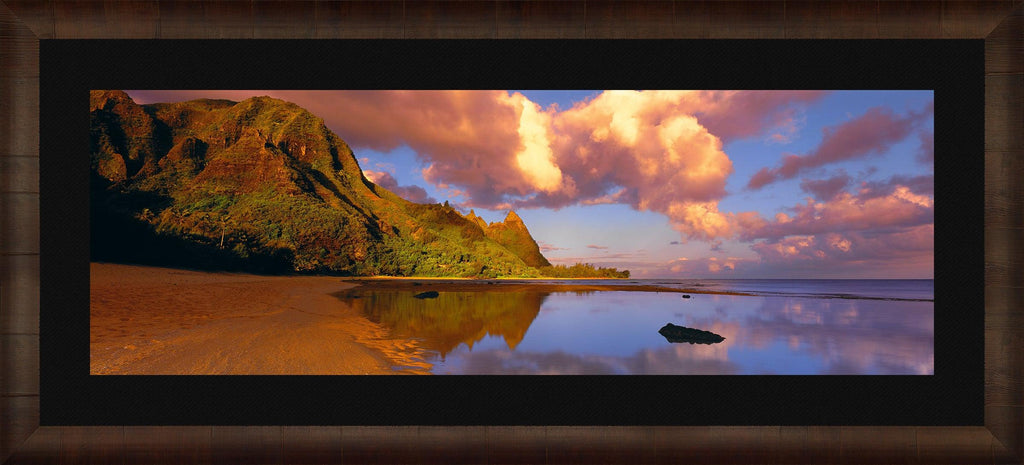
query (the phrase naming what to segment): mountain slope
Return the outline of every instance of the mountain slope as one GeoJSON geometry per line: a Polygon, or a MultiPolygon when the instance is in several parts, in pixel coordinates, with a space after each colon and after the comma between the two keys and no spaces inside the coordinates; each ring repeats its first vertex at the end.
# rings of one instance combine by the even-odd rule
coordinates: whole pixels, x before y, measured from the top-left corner
{"type": "Polygon", "coordinates": [[[486,236],[503,246],[520,258],[528,265],[534,267],[547,267],[552,265],[541,253],[538,245],[529,232],[524,222],[514,211],[510,211],[503,222],[489,224],[485,230],[486,236]]]}
{"type": "MultiPolygon", "coordinates": [[[[363,275],[380,274],[410,276],[537,276],[536,257],[502,245],[476,221],[470,220],[446,205],[411,203],[365,178],[349,146],[325,126],[323,120],[294,104],[267,97],[254,97],[241,102],[207,99],[176,103],[139,105],[122,91],[92,91],[90,96],[93,185],[92,207],[93,259],[246,269],[258,264],[267,271],[308,271],[363,275]]],[[[509,243],[519,245],[525,225],[509,243]]]]}

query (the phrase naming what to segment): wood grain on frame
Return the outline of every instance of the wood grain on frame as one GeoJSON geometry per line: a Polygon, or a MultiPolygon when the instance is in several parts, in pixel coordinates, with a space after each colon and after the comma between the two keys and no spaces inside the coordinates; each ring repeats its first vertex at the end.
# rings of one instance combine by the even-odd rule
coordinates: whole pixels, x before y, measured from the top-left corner
{"type": "Polygon", "coordinates": [[[1021,312],[1024,295],[1024,191],[1018,179],[1024,178],[1024,4],[1021,0],[963,1],[853,1],[824,3],[791,0],[747,1],[639,2],[615,3],[595,0],[526,2],[508,1],[359,3],[332,1],[304,2],[290,7],[281,2],[155,0],[79,2],[56,0],[0,0],[0,178],[4,183],[0,207],[0,381],[0,462],[17,463],[329,463],[362,461],[444,463],[674,463],[678,462],[839,463],[1021,463],[1024,458],[1024,317],[1021,312]],[[129,38],[592,38],[597,37],[728,38],[985,38],[986,63],[985,218],[986,226],[985,427],[825,427],[817,426],[684,428],[680,427],[322,427],[38,427],[38,190],[32,188],[38,178],[39,39],[129,38]]]}

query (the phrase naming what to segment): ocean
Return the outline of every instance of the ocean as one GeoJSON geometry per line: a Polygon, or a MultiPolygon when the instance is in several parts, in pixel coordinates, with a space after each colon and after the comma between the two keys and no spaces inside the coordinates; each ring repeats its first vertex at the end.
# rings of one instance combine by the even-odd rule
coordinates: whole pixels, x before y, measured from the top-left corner
{"type": "MultiPolygon", "coordinates": [[[[437,299],[416,299],[410,291],[355,289],[359,296],[351,300],[372,320],[385,325],[395,337],[405,337],[422,347],[422,360],[430,364],[432,374],[553,375],[925,375],[934,374],[934,288],[932,280],[654,280],[614,280],[614,284],[655,285],[668,288],[751,294],[735,295],[690,293],[687,299],[677,292],[607,291],[536,292],[502,292],[500,285],[481,287],[481,291],[440,292],[437,299]],[[668,337],[660,330],[669,324],[712,333],[725,339],[712,343],[691,343],[668,337]]],[[[551,280],[544,283],[607,284],[608,280],[551,280]]]]}

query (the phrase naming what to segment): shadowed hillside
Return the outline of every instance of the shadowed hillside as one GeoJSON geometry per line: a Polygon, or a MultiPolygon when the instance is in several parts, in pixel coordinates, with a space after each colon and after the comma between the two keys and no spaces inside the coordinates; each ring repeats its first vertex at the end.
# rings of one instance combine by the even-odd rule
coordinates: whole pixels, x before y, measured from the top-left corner
{"type": "Polygon", "coordinates": [[[512,211],[504,222],[488,225],[473,214],[464,216],[446,204],[415,204],[366,179],[349,146],[325,126],[323,120],[294,104],[269,97],[255,97],[239,102],[203,99],[184,102],[138,105],[123,91],[91,91],[92,235],[92,260],[270,272],[308,272],[359,275],[498,277],[538,277],[538,267],[550,266],[520,218],[512,211]]]}

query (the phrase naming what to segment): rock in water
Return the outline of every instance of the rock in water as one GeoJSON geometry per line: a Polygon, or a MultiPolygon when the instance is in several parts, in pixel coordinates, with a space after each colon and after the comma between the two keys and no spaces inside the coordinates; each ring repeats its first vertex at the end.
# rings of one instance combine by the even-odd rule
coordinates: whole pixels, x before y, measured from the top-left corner
{"type": "Polygon", "coordinates": [[[669,341],[673,343],[708,344],[712,344],[722,342],[725,338],[713,332],[679,326],[668,323],[658,331],[669,341]]]}
{"type": "Polygon", "coordinates": [[[691,296],[686,294],[684,294],[680,297],[686,299],[692,298],[691,297],[691,296]]]}
{"type": "Polygon", "coordinates": [[[419,299],[436,298],[440,295],[437,291],[428,291],[426,292],[425,292],[414,295],[414,297],[419,299]]]}

